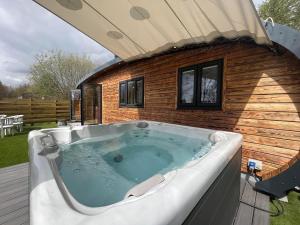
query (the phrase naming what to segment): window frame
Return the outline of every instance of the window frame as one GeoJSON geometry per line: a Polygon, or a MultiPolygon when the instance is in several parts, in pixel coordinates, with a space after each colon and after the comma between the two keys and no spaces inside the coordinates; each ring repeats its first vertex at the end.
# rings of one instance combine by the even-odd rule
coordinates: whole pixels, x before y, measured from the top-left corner
{"type": "Polygon", "coordinates": [[[126,81],[123,81],[119,82],[119,106],[121,107],[125,107],[127,104],[127,83],[126,81]],[[125,85],[125,97],[124,95],[125,102],[121,102],[121,86],[124,85],[125,85]]]}
{"type": "Polygon", "coordinates": [[[143,108],[144,106],[144,77],[142,76],[143,77],[138,77],[127,80],[121,81],[119,83],[119,108],[143,108]],[[142,103],[140,104],[128,104],[128,83],[134,81],[135,93],[134,92],[136,101],[138,100],[137,91],[137,83],[138,81],[142,81],[142,103]],[[125,103],[121,103],[121,85],[122,85],[125,84],[125,103]]]}
{"type": "Polygon", "coordinates": [[[224,60],[222,59],[217,59],[219,60],[215,60],[184,67],[178,69],[177,92],[177,109],[209,109],[220,110],[222,109],[223,93],[223,72],[224,60]],[[217,98],[216,103],[202,103],[201,100],[201,87],[203,68],[211,66],[215,66],[213,65],[218,65],[217,84],[217,98]],[[194,96],[193,103],[182,103],[181,99],[182,93],[182,78],[183,72],[188,71],[193,69],[195,71],[194,86],[194,96]]]}

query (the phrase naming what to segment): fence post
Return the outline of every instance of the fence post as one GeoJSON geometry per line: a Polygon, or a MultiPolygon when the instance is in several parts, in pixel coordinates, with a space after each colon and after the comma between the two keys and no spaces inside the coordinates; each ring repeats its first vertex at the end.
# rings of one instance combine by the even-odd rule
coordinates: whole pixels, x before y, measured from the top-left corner
{"type": "Polygon", "coordinates": [[[56,98],[55,103],[55,119],[57,124],[58,122],[58,115],[57,117],[58,113],[58,109],[57,111],[58,107],[58,103],[56,98]]]}
{"type": "MultiPolygon", "coordinates": [[[[29,112],[30,118],[31,120],[33,116],[32,111],[32,98],[30,98],[29,105],[29,112]]],[[[31,126],[35,125],[33,124],[35,123],[31,122],[31,126]]]]}

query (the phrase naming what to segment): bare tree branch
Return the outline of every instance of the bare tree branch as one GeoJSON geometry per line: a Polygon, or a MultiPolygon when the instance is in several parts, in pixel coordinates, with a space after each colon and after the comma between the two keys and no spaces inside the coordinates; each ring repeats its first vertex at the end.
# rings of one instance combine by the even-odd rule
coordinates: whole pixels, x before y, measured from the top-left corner
{"type": "Polygon", "coordinates": [[[31,66],[30,73],[30,80],[32,84],[34,93],[39,95],[56,97],[57,98],[68,98],[71,89],[75,89],[77,84],[81,78],[91,71],[95,67],[91,61],[88,57],[84,56],[80,56],[72,54],[66,54],[60,51],[55,50],[46,53],[40,54],[35,57],[35,63],[31,66]]]}

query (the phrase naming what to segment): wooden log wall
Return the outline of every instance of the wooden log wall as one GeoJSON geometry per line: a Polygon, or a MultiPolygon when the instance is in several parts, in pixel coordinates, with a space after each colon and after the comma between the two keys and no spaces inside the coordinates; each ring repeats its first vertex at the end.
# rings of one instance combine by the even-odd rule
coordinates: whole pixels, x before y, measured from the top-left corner
{"type": "Polygon", "coordinates": [[[7,116],[14,115],[24,115],[24,123],[50,122],[54,122],[60,120],[68,120],[70,116],[70,101],[54,100],[39,100],[23,99],[19,100],[13,99],[7,99],[5,100],[0,100],[0,114],[6,114],[7,116]]]}
{"type": "Polygon", "coordinates": [[[249,157],[263,161],[263,171],[259,174],[264,178],[272,176],[287,168],[299,153],[300,145],[300,61],[287,51],[277,54],[264,47],[245,43],[228,44],[182,51],[138,61],[100,73],[96,77],[91,83],[103,83],[103,123],[109,123],[127,120],[145,119],[222,130],[232,131],[242,133],[244,137],[242,170],[246,172],[246,164],[249,157]],[[177,110],[177,74],[178,68],[199,63],[206,62],[220,58],[224,59],[224,77],[222,110],[177,110]],[[144,75],[145,99],[144,108],[119,108],[119,82],[128,79],[144,75]]]}

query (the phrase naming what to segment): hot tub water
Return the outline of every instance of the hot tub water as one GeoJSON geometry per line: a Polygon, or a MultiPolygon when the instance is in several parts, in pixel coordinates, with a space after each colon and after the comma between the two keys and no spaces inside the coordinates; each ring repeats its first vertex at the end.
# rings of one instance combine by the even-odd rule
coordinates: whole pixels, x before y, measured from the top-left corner
{"type": "Polygon", "coordinates": [[[60,145],[62,161],[59,166],[59,172],[65,184],[72,195],[82,204],[92,207],[98,207],[112,204],[122,200],[127,192],[136,185],[146,180],[156,174],[164,174],[172,170],[182,167],[189,161],[200,158],[208,152],[211,148],[211,144],[207,139],[201,138],[188,138],[188,137],[145,128],[136,128],[124,132],[120,135],[106,135],[106,139],[92,138],[88,138],[69,144],[60,145]]]}

